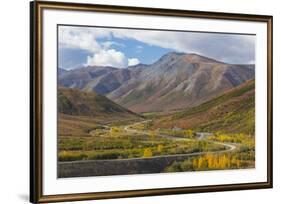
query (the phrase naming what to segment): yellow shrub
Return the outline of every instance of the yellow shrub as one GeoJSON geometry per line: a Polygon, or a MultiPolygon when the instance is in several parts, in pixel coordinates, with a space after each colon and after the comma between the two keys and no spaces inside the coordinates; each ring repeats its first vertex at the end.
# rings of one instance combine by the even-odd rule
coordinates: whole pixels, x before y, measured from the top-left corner
{"type": "Polygon", "coordinates": [[[147,149],[144,149],[143,157],[147,158],[148,157],[152,157],[153,154],[150,148],[145,148],[147,149]]]}
{"type": "Polygon", "coordinates": [[[163,150],[164,146],[161,144],[160,143],[157,147],[157,151],[161,153],[163,150]]]}

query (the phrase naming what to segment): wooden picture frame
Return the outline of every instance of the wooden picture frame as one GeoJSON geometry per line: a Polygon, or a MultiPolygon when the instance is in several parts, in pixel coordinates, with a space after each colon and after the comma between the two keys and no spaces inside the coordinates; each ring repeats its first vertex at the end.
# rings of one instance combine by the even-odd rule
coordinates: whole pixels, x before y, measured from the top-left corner
{"type": "MultiPolygon", "coordinates": [[[[97,199],[121,198],[130,197],[145,196],[168,195],[172,194],[195,193],[222,191],[240,190],[270,188],[273,188],[273,147],[272,124],[273,100],[272,83],[273,44],[273,16],[225,13],[194,11],[133,7],[96,5],[92,4],[68,3],[35,1],[30,3],[30,60],[31,64],[30,75],[30,202],[37,203],[43,203],[67,201],[77,201],[97,199]],[[173,187],[124,190],[112,191],[92,192],[45,194],[43,184],[47,180],[43,178],[44,173],[43,168],[43,154],[44,138],[43,129],[44,101],[49,100],[43,97],[43,76],[46,72],[43,67],[44,55],[45,50],[43,45],[44,13],[45,9],[58,12],[66,12],[70,11],[90,14],[91,13],[101,13],[130,15],[132,18],[139,15],[143,16],[170,17],[182,18],[222,20],[244,22],[260,22],[266,24],[266,61],[267,83],[266,81],[267,99],[266,117],[267,124],[264,124],[267,131],[265,148],[266,148],[266,180],[261,182],[254,182],[223,184],[173,187]]],[[[57,83],[54,81],[48,83],[57,83]]]]}

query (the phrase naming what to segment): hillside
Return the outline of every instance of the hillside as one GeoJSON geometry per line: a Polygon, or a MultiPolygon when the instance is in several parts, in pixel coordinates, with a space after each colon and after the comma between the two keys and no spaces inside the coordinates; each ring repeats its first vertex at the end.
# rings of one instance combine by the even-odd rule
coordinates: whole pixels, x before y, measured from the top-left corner
{"type": "Polygon", "coordinates": [[[104,96],[97,94],[93,92],[83,92],[77,89],[63,88],[59,87],[58,92],[58,137],[89,137],[92,130],[103,127],[105,125],[112,123],[120,123],[128,121],[138,121],[142,119],[140,116],[120,106],[108,99],[104,96]]]}
{"type": "Polygon", "coordinates": [[[113,102],[104,96],[93,92],[84,92],[77,89],[63,88],[60,87],[58,90],[58,112],[64,114],[76,116],[84,116],[95,117],[102,116],[107,117],[105,116],[112,117],[116,116],[123,117],[139,117],[138,115],[128,110],[113,102]]]}
{"type": "MultiPolygon", "coordinates": [[[[66,71],[62,71],[62,69],[57,70],[59,74],[58,77],[58,81],[60,86],[71,88],[76,88],[81,90],[85,90],[85,88],[90,82],[95,81],[99,81],[100,78],[114,71],[114,70],[118,70],[117,68],[107,67],[98,67],[92,66],[94,67],[84,67],[77,69],[66,71]]],[[[97,89],[93,89],[93,91],[103,94],[97,87],[97,89]]]]}
{"type": "Polygon", "coordinates": [[[198,131],[214,132],[217,131],[229,133],[237,133],[254,134],[255,128],[255,85],[254,80],[250,80],[245,83],[225,93],[198,106],[165,116],[158,118],[154,124],[154,128],[171,128],[176,127],[196,129],[198,131]]]}
{"type": "Polygon", "coordinates": [[[60,86],[75,88],[89,92],[93,91],[106,96],[113,101],[135,112],[143,112],[166,111],[196,106],[213,98],[249,80],[254,78],[255,72],[254,65],[234,65],[221,62],[196,54],[189,54],[172,52],[163,56],[157,61],[150,65],[138,65],[124,69],[119,69],[111,67],[87,67],[79,69],[67,71],[59,76],[59,82],[60,86]]]}

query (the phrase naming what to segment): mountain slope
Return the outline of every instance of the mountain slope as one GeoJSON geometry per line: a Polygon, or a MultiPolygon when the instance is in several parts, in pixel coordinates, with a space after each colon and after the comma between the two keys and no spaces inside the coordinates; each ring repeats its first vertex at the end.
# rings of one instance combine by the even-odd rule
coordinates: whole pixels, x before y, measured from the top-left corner
{"type": "Polygon", "coordinates": [[[113,102],[104,96],[97,94],[93,92],[84,92],[77,89],[63,88],[58,88],[58,112],[64,114],[76,116],[85,116],[96,117],[100,116],[109,117],[116,117],[114,116],[123,117],[139,117],[138,115],[128,110],[113,102]]]}
{"type": "Polygon", "coordinates": [[[195,106],[205,101],[245,82],[246,80],[254,78],[254,74],[255,70],[246,65],[231,65],[220,62],[201,56],[194,54],[171,53],[164,56],[158,61],[145,69],[140,70],[136,78],[134,78],[125,82],[117,89],[107,95],[112,100],[136,112],[140,112],[159,111],[186,108],[195,106]]]}
{"type": "Polygon", "coordinates": [[[62,72],[62,69],[59,69],[59,75],[58,77],[59,85],[62,86],[70,88],[75,88],[83,90],[87,84],[95,80],[99,80],[99,78],[114,71],[115,70],[117,70],[117,68],[107,67],[91,67],[87,66],[89,67],[83,67],[78,69],[70,70],[66,72],[62,72]]]}
{"type": "Polygon", "coordinates": [[[135,112],[167,111],[177,109],[196,106],[237,86],[254,77],[255,73],[254,65],[234,65],[228,64],[195,54],[176,53],[172,52],[163,56],[156,62],[150,65],[138,65],[124,69],[118,69],[110,67],[92,67],[82,68],[78,70],[69,71],[59,77],[59,84],[66,87],[77,88],[86,91],[93,91],[105,95],[110,99],[123,106],[135,112]]]}
{"type": "Polygon", "coordinates": [[[255,128],[255,85],[254,80],[250,80],[245,83],[225,93],[198,106],[183,111],[168,115],[168,116],[161,117],[154,123],[154,128],[172,128],[175,126],[183,128],[189,128],[196,129],[199,131],[213,132],[218,131],[234,133],[239,133],[254,134],[255,128]]]}

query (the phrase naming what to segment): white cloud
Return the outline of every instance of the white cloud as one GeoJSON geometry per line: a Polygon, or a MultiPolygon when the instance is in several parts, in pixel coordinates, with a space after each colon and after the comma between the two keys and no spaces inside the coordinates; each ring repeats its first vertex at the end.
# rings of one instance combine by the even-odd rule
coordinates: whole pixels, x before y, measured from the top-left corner
{"type": "Polygon", "coordinates": [[[87,27],[78,27],[64,26],[60,26],[59,29],[59,42],[61,47],[80,49],[85,50],[91,52],[95,52],[99,51],[103,48],[102,47],[97,41],[98,38],[110,38],[111,36],[110,32],[109,31],[105,29],[95,28],[95,29],[87,27]]]}
{"type": "Polygon", "coordinates": [[[147,44],[164,48],[172,49],[179,52],[192,53],[196,53],[210,57],[227,62],[232,63],[245,63],[255,60],[255,36],[246,35],[230,34],[209,33],[189,32],[158,31],[138,30],[113,29],[111,34],[115,37],[125,39],[134,39],[147,44]]]}
{"type": "Polygon", "coordinates": [[[83,27],[61,26],[59,28],[59,40],[60,48],[65,48],[85,50],[93,54],[87,57],[87,62],[83,65],[96,66],[110,66],[120,68],[124,68],[130,65],[134,65],[139,63],[139,60],[136,58],[128,59],[123,53],[112,48],[113,45],[121,47],[125,46],[124,44],[118,43],[110,40],[112,36],[111,29],[97,28],[83,27]],[[98,41],[99,38],[107,39],[107,41],[99,42],[98,41]]]}
{"type": "Polygon", "coordinates": [[[112,48],[113,45],[120,47],[125,47],[125,45],[124,44],[112,41],[106,41],[101,43],[104,49],[108,49],[112,48]]]}
{"type": "Polygon", "coordinates": [[[124,54],[121,52],[117,51],[113,49],[109,49],[111,50],[102,50],[99,52],[94,54],[92,57],[88,56],[87,63],[86,65],[91,66],[110,66],[119,68],[123,68],[127,67],[128,63],[128,61],[124,54]]]}
{"type": "Polygon", "coordinates": [[[132,66],[136,65],[140,63],[139,59],[135,58],[129,58],[128,61],[128,66],[132,66]]]}
{"type": "Polygon", "coordinates": [[[125,55],[121,52],[114,49],[109,49],[111,50],[102,50],[99,52],[92,55],[94,56],[88,56],[86,66],[109,66],[119,68],[125,68],[129,66],[133,66],[138,64],[140,63],[139,59],[135,58],[131,58],[127,59],[125,55]]]}
{"type": "MultiPolygon", "coordinates": [[[[196,53],[219,60],[231,63],[246,63],[255,61],[255,36],[210,33],[182,32],[143,30],[122,29],[118,29],[87,27],[75,27],[63,26],[59,28],[59,42],[62,47],[72,48],[85,50],[93,53],[93,57],[88,57],[88,62],[97,63],[105,65],[118,65],[118,67],[124,67],[133,62],[134,61],[129,62],[125,55],[119,51],[113,52],[112,45],[117,45],[112,39],[112,37],[124,39],[133,39],[149,45],[170,49],[180,52],[191,53],[196,53]],[[102,56],[102,59],[98,59],[94,56],[102,56]],[[97,42],[101,37],[104,42],[97,42]],[[109,59],[114,60],[110,63],[109,59]]],[[[136,46],[136,53],[141,52],[142,48],[136,46]]]]}
{"type": "Polygon", "coordinates": [[[98,42],[97,39],[102,38],[106,38],[110,39],[111,35],[110,31],[106,29],[85,27],[60,26],[59,29],[59,42],[61,47],[68,48],[85,50],[93,54],[92,56],[88,56],[86,65],[106,66],[110,66],[122,68],[128,66],[128,61],[124,54],[121,52],[111,49],[112,45],[122,46],[123,45],[109,40],[101,43],[98,42]]]}

